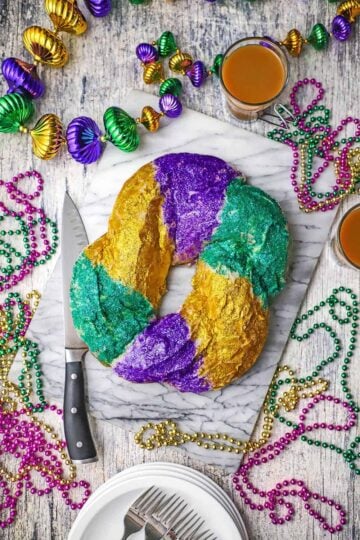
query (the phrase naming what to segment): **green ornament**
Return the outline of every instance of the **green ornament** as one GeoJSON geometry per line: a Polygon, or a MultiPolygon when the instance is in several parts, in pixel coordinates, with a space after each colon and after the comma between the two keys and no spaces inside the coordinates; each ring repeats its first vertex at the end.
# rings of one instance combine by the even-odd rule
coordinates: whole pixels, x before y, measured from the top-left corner
{"type": "Polygon", "coordinates": [[[29,98],[17,93],[11,93],[0,97],[0,132],[5,133],[13,133],[18,132],[23,123],[30,119],[34,112],[34,107],[32,102],[29,98]]]}
{"type": "Polygon", "coordinates": [[[312,29],[310,34],[306,40],[317,50],[322,50],[328,47],[329,40],[330,36],[324,25],[320,23],[316,23],[312,29]]]}
{"type": "Polygon", "coordinates": [[[106,132],[107,139],[119,149],[125,152],[131,152],[136,150],[140,142],[140,138],[137,129],[137,125],[135,119],[128,115],[123,109],[116,107],[110,107],[105,111],[103,120],[106,132]]]}
{"type": "Polygon", "coordinates": [[[166,94],[171,94],[177,97],[181,95],[183,89],[182,84],[180,80],[176,78],[170,78],[163,81],[164,82],[160,85],[159,92],[160,96],[162,96],[166,94]]]}
{"type": "Polygon", "coordinates": [[[146,2],[144,1],[146,0],[130,0],[130,3],[134,5],[140,5],[146,2]]]}
{"type": "Polygon", "coordinates": [[[224,55],[222,54],[217,54],[213,62],[213,64],[211,68],[211,72],[215,74],[215,75],[219,77],[220,73],[220,69],[224,58],[224,55]]]}
{"type": "Polygon", "coordinates": [[[177,46],[174,35],[169,31],[164,31],[159,38],[156,43],[158,47],[158,51],[160,56],[163,57],[169,56],[177,51],[177,46]]]}

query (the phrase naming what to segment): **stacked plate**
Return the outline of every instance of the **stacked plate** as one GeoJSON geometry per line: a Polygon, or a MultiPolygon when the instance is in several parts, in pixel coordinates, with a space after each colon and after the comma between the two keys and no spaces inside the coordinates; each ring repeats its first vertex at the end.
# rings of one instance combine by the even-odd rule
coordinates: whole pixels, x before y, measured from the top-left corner
{"type": "MultiPolygon", "coordinates": [[[[229,496],[214,482],[204,475],[190,468],[170,463],[147,463],[130,468],[116,475],[95,491],[78,515],[69,534],[68,540],[98,540],[102,538],[109,540],[121,540],[123,532],[123,519],[128,508],[142,492],[154,485],[170,493],[175,493],[179,495],[204,519],[206,528],[212,531],[218,540],[249,540],[244,524],[238,511],[229,496]]],[[[144,533],[142,532],[131,538],[144,539],[144,533]]]]}

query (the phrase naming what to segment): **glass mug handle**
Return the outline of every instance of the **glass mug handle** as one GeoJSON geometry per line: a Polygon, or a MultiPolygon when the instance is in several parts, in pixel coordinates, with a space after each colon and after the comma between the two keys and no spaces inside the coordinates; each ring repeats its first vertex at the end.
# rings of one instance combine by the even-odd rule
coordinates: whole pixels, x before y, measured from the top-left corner
{"type": "Polygon", "coordinates": [[[330,243],[330,251],[332,259],[336,264],[342,267],[347,268],[353,268],[353,267],[346,259],[343,254],[338,238],[338,226],[335,230],[335,234],[331,236],[330,243]]]}

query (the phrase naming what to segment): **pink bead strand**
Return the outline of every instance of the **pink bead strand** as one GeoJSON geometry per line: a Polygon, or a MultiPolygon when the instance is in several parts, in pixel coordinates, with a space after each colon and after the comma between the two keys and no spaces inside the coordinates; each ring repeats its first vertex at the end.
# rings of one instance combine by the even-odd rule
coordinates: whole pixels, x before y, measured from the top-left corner
{"type": "Polygon", "coordinates": [[[346,513],[342,506],[332,499],[315,492],[311,492],[305,485],[303,481],[295,478],[276,483],[275,487],[266,491],[255,487],[249,478],[249,474],[252,469],[263,465],[275,459],[300,437],[307,433],[319,430],[340,431],[348,431],[356,425],[356,416],[352,407],[346,402],[332,396],[323,394],[314,398],[302,409],[297,427],[286,433],[276,441],[267,445],[260,450],[248,455],[233,477],[234,488],[250,509],[256,511],[266,511],[272,524],[281,525],[292,520],[295,513],[294,504],[287,499],[297,496],[302,502],[309,515],[319,522],[322,528],[332,534],[341,531],[346,522],[346,513]],[[304,423],[309,412],[325,400],[332,402],[337,406],[343,407],[347,413],[349,419],[342,425],[336,425],[332,423],[318,422],[308,425],[304,423]],[[336,509],[338,516],[338,521],[335,525],[331,525],[322,514],[314,509],[310,502],[311,498],[336,509]],[[282,516],[278,514],[278,507],[283,507],[285,512],[282,516]],[[260,499],[257,501],[253,500],[252,495],[256,495],[260,499]]]}
{"type": "MultiPolygon", "coordinates": [[[[2,501],[0,505],[0,512],[8,511],[7,519],[0,519],[0,527],[4,529],[13,523],[17,514],[16,508],[18,501],[26,489],[32,495],[42,496],[47,495],[52,491],[56,490],[60,492],[65,504],[73,510],[81,509],[91,494],[89,483],[85,480],[75,481],[67,480],[60,455],[66,447],[65,441],[55,442],[48,438],[37,422],[28,418],[26,408],[13,411],[0,410],[0,455],[11,455],[17,463],[16,472],[21,479],[13,483],[6,480],[4,475],[0,475],[0,490],[2,494],[2,501]],[[71,492],[77,489],[81,489],[83,493],[82,498],[77,502],[71,492]],[[35,475],[39,476],[45,484],[43,487],[35,487],[35,475]]],[[[58,415],[62,415],[62,410],[51,404],[49,409],[58,415]]]]}

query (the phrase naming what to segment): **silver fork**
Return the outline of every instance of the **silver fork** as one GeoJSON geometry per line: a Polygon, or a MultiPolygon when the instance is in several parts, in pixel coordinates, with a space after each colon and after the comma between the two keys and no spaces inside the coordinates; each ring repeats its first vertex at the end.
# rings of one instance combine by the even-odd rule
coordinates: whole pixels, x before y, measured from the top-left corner
{"type": "Polygon", "coordinates": [[[124,532],[121,540],[126,540],[131,535],[139,531],[144,527],[145,523],[146,510],[149,509],[155,508],[158,502],[162,499],[164,495],[162,491],[154,485],[140,495],[130,507],[124,517],[124,532]]]}
{"type": "Polygon", "coordinates": [[[199,532],[202,528],[205,522],[194,510],[190,509],[188,505],[180,496],[172,495],[168,495],[159,489],[153,486],[141,494],[131,506],[124,518],[124,525],[125,529],[122,540],[126,540],[131,535],[141,530],[145,526],[145,540],[217,540],[215,536],[208,530],[203,532],[199,532]]]}
{"type": "Polygon", "coordinates": [[[184,500],[180,496],[172,495],[160,505],[156,509],[147,523],[145,527],[145,540],[160,540],[165,537],[171,526],[169,520],[172,517],[172,523],[179,518],[187,506],[184,500]]]}
{"type": "Polygon", "coordinates": [[[189,540],[196,537],[196,535],[205,523],[203,519],[193,510],[191,509],[184,515],[184,511],[187,505],[179,511],[175,516],[172,516],[171,524],[167,532],[164,536],[164,540],[175,540],[173,539],[189,540]]]}
{"type": "Polygon", "coordinates": [[[209,531],[205,531],[201,536],[194,536],[204,524],[204,521],[192,510],[184,517],[180,517],[180,520],[174,523],[173,527],[164,534],[157,529],[156,527],[146,528],[145,540],[198,540],[217,540],[213,534],[208,535],[209,531]]]}
{"type": "Polygon", "coordinates": [[[182,521],[174,525],[173,528],[179,538],[183,538],[189,540],[194,537],[204,524],[205,522],[195,511],[191,510],[183,519],[182,521]]]}

